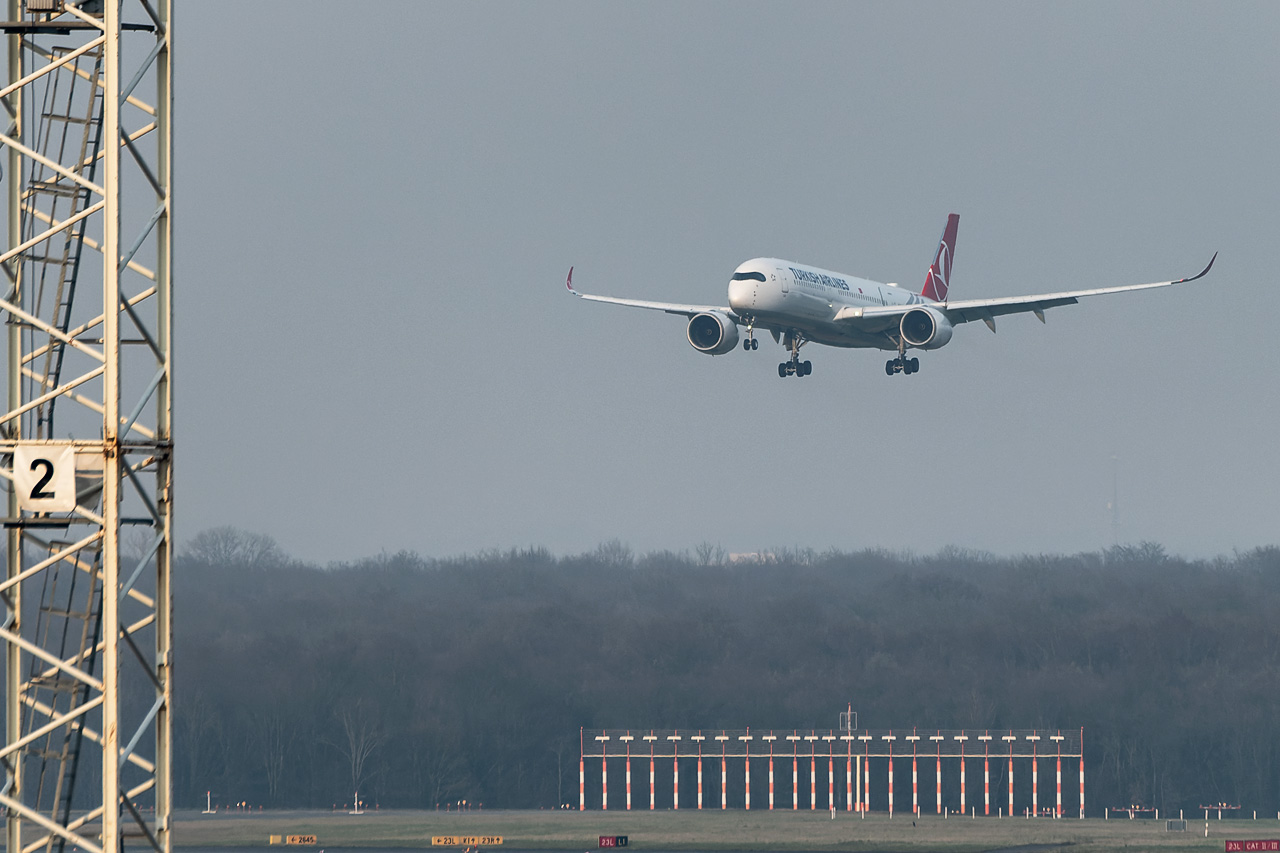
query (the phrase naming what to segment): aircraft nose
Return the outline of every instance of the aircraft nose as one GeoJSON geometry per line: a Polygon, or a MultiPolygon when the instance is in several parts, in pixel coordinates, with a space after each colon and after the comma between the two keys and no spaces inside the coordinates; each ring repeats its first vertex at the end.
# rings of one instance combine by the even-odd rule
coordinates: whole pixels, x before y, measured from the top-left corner
{"type": "Polygon", "coordinates": [[[752,281],[733,280],[728,285],[728,296],[730,307],[737,309],[748,307],[754,302],[755,289],[756,283],[752,281]]]}

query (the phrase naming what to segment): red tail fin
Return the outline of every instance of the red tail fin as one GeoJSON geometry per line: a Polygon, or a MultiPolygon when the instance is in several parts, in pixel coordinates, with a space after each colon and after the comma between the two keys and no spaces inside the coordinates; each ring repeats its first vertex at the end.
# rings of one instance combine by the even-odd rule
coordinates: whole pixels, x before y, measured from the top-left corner
{"type": "Polygon", "coordinates": [[[952,213],[948,218],[935,258],[929,269],[921,295],[935,301],[946,301],[948,292],[957,236],[959,215],[952,213]]]}

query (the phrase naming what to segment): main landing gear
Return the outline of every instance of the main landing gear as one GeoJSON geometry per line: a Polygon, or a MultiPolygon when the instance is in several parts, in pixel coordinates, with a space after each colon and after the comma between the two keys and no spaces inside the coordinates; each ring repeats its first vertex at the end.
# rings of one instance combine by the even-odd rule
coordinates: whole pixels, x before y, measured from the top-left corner
{"type": "Polygon", "coordinates": [[[919,368],[919,358],[913,358],[909,359],[903,358],[899,358],[886,361],[886,375],[893,376],[896,372],[901,372],[908,375],[918,372],[919,368]]]}
{"type": "Polygon", "coordinates": [[[812,374],[812,362],[799,360],[799,349],[805,342],[801,336],[793,332],[788,332],[784,343],[791,348],[791,360],[779,364],[778,373],[781,378],[791,375],[802,377],[812,374]]]}
{"type": "Polygon", "coordinates": [[[779,376],[784,378],[789,375],[806,376],[812,373],[812,363],[809,361],[792,361],[780,363],[778,368],[779,376]]]}
{"type": "Polygon", "coordinates": [[[919,358],[907,358],[905,355],[905,342],[900,338],[898,341],[898,358],[887,361],[885,369],[888,376],[893,376],[896,372],[901,372],[905,375],[910,375],[919,371],[919,358]]]}

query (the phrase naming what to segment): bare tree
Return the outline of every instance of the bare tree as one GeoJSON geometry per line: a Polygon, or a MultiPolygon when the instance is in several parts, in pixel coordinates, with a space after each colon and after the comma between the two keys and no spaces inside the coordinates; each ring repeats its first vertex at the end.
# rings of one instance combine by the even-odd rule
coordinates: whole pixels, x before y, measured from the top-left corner
{"type": "Polygon", "coordinates": [[[295,740],[297,729],[287,721],[287,714],[277,706],[255,713],[253,723],[255,732],[254,737],[255,745],[265,772],[269,798],[273,804],[278,802],[281,790],[281,785],[290,751],[295,740]]]}
{"type": "Polygon", "coordinates": [[[368,761],[385,739],[385,735],[362,699],[338,712],[338,721],[341,727],[341,736],[335,745],[338,750],[349,762],[351,787],[358,800],[358,791],[367,779],[368,761]]]}
{"type": "Polygon", "coordinates": [[[222,719],[203,691],[196,687],[183,699],[183,713],[175,720],[176,738],[188,770],[188,785],[189,795],[194,796],[203,793],[212,786],[211,769],[208,765],[210,753],[217,751],[222,738],[222,719]]]}
{"type": "Polygon", "coordinates": [[[456,735],[451,734],[432,738],[428,741],[416,740],[410,747],[410,757],[422,796],[422,805],[425,807],[451,799],[461,788],[460,781],[466,772],[466,765],[462,759],[461,746],[456,735]]]}
{"type": "Polygon", "coordinates": [[[284,556],[277,542],[270,536],[245,531],[229,526],[210,528],[198,534],[187,544],[186,556],[213,565],[245,565],[263,567],[275,566],[284,562],[284,556]]]}
{"type": "Polygon", "coordinates": [[[708,541],[704,541],[695,547],[696,564],[703,567],[724,565],[727,560],[727,555],[724,548],[717,544],[713,544],[708,541]]]}
{"type": "Polygon", "coordinates": [[[633,563],[633,554],[630,547],[615,538],[598,545],[594,556],[602,563],[609,566],[623,568],[630,567],[633,563]]]}
{"type": "Polygon", "coordinates": [[[565,772],[566,759],[568,759],[567,763],[572,764],[572,758],[576,753],[575,744],[571,735],[561,735],[554,739],[553,744],[549,751],[555,754],[557,761],[556,773],[557,777],[557,797],[556,804],[558,808],[565,804],[563,793],[563,784],[565,772]]]}

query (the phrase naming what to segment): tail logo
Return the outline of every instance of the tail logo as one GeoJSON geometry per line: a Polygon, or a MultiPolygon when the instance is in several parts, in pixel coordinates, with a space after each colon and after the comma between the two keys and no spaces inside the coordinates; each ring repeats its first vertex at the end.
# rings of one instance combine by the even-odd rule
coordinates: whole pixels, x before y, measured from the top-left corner
{"type": "Polygon", "coordinates": [[[941,243],[935,260],[929,271],[924,294],[938,301],[945,301],[947,296],[952,265],[952,255],[950,247],[945,243],[941,243]]]}
{"type": "Polygon", "coordinates": [[[933,262],[928,271],[921,295],[928,299],[941,302],[947,299],[958,228],[958,215],[953,213],[949,216],[933,262]]]}

